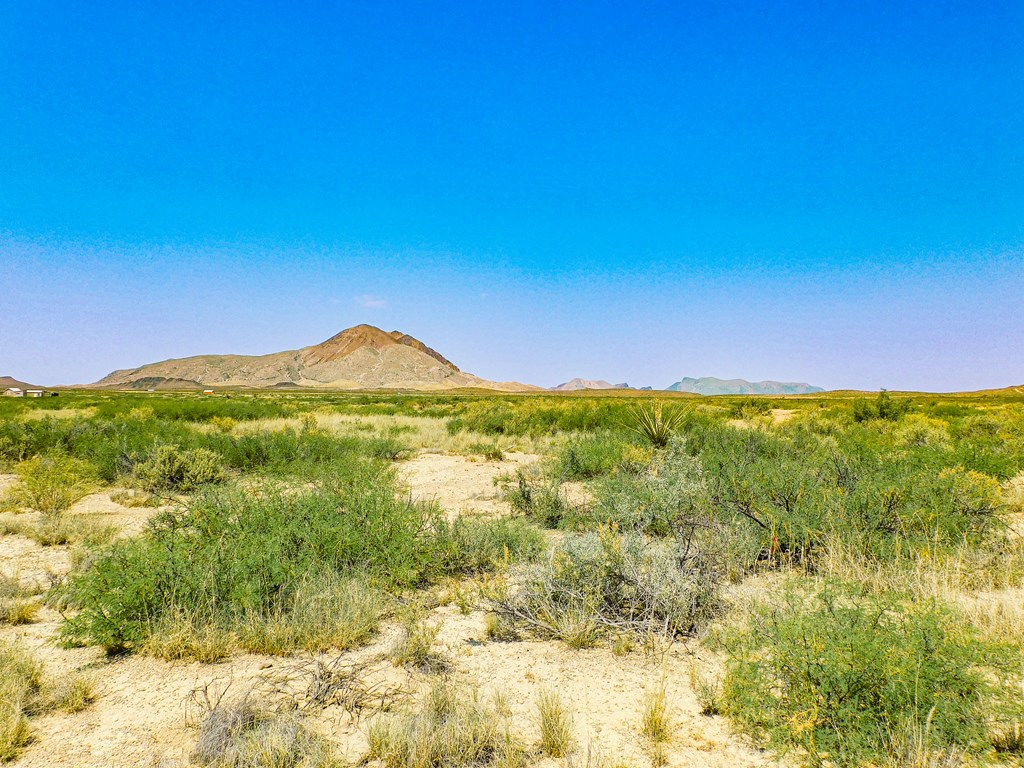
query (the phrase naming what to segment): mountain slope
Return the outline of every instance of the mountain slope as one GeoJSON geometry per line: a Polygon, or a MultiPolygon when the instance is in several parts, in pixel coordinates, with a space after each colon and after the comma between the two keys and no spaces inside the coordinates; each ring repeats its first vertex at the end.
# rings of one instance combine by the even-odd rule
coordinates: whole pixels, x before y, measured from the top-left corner
{"type": "Polygon", "coordinates": [[[24,390],[42,388],[16,379],[10,376],[0,376],[0,392],[9,388],[18,388],[24,390]]]}
{"type": "Polygon", "coordinates": [[[615,384],[610,383],[604,380],[591,380],[579,378],[575,378],[550,389],[556,391],[574,391],[592,389],[626,389],[630,388],[627,383],[615,384]]]}
{"type": "Polygon", "coordinates": [[[825,391],[822,388],[805,383],[768,381],[751,382],[743,379],[733,379],[725,380],[712,377],[704,377],[698,378],[686,377],[666,388],[672,391],[687,392],[704,395],[744,394],[763,395],[806,394],[825,391]]]}
{"type": "Polygon", "coordinates": [[[359,325],[344,331],[317,345],[259,356],[229,355],[205,355],[162,361],[137,368],[114,371],[94,386],[115,388],[139,388],[144,379],[148,389],[177,385],[187,387],[193,385],[232,387],[270,387],[293,386],[316,388],[347,389],[401,388],[406,389],[444,389],[474,387],[517,391],[535,388],[513,382],[499,383],[488,381],[464,372],[437,352],[411,336],[398,331],[387,333],[371,325],[359,325]]]}

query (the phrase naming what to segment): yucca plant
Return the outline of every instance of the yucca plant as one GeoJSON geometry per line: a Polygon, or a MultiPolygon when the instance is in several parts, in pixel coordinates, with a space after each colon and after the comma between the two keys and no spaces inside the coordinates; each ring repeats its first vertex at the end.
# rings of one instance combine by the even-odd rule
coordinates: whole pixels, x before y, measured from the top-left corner
{"type": "Polygon", "coordinates": [[[645,438],[656,448],[664,448],[668,443],[672,435],[682,422],[683,415],[681,411],[665,411],[662,402],[655,402],[650,408],[638,407],[630,411],[632,422],[626,425],[628,429],[635,432],[645,438]]]}

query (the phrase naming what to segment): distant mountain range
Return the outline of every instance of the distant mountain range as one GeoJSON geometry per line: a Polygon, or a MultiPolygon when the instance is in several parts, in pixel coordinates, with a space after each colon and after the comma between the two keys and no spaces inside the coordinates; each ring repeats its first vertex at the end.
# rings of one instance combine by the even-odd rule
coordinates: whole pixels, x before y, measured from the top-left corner
{"type": "MultiPolygon", "coordinates": [[[[464,372],[445,356],[403,331],[386,332],[372,325],[362,324],[345,330],[318,344],[297,349],[261,355],[203,355],[172,359],[114,371],[94,384],[76,386],[116,389],[149,390],[197,390],[213,388],[308,389],[350,390],[399,389],[430,391],[472,388],[514,392],[542,391],[541,387],[514,382],[495,382],[464,372]]],[[[668,387],[669,391],[702,395],[789,395],[823,392],[822,388],[805,383],[686,377],[668,387]]],[[[651,390],[605,380],[574,378],[548,390],[561,392],[626,389],[651,390]]],[[[17,387],[28,389],[32,387],[9,376],[0,377],[0,388],[17,387]]]]}
{"type": "Polygon", "coordinates": [[[817,393],[825,391],[820,387],[804,383],[769,381],[752,382],[742,379],[731,379],[725,380],[713,377],[704,377],[698,378],[686,377],[666,388],[671,391],[686,392],[704,395],[784,395],[817,393]]]}
{"type": "Polygon", "coordinates": [[[478,388],[508,391],[533,391],[541,388],[514,382],[493,382],[464,372],[440,354],[413,337],[400,331],[387,332],[366,324],[347,329],[319,344],[299,349],[257,356],[233,355],[206,355],[168,360],[113,372],[92,386],[117,389],[198,389],[214,387],[361,389],[396,389],[441,390],[460,388],[478,388]]]}
{"type": "Polygon", "coordinates": [[[615,384],[610,383],[604,380],[592,380],[579,378],[575,378],[571,380],[551,388],[554,391],[575,391],[593,389],[626,389],[630,388],[627,383],[615,384]]]}

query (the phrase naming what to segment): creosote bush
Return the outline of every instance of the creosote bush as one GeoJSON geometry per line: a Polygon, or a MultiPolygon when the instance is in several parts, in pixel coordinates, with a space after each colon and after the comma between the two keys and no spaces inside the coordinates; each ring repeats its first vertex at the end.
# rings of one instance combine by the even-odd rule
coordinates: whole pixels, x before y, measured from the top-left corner
{"type": "Polygon", "coordinates": [[[192,492],[204,485],[223,482],[227,477],[219,455],[205,448],[181,449],[173,445],[160,445],[155,447],[147,458],[134,462],[132,473],[135,480],[141,488],[151,492],[192,492]]]}
{"type": "Polygon", "coordinates": [[[12,502],[16,505],[39,511],[49,518],[55,519],[68,510],[72,505],[91,491],[94,486],[94,478],[91,466],[86,462],[67,455],[57,453],[43,456],[36,456],[21,462],[15,467],[19,482],[10,495],[12,502]]]}
{"type": "Polygon", "coordinates": [[[836,766],[858,766],[891,758],[891,747],[911,729],[926,724],[930,749],[983,750],[995,724],[1011,722],[1021,714],[1020,682],[1022,663],[1020,648],[980,640],[975,630],[936,602],[904,602],[887,595],[866,595],[842,584],[828,584],[807,594],[791,584],[781,605],[759,605],[742,628],[726,634],[723,644],[728,656],[722,694],[723,710],[741,727],[780,751],[795,748],[809,765],[826,759],[836,766]]]}

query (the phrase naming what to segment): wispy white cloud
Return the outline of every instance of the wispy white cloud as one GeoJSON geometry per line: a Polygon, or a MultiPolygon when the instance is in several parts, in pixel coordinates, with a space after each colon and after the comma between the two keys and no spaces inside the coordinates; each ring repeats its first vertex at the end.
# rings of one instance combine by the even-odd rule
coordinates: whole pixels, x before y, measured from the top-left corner
{"type": "Polygon", "coordinates": [[[387,300],[381,297],[366,294],[362,294],[355,297],[356,302],[362,307],[372,309],[379,309],[386,308],[388,304],[387,300]]]}

